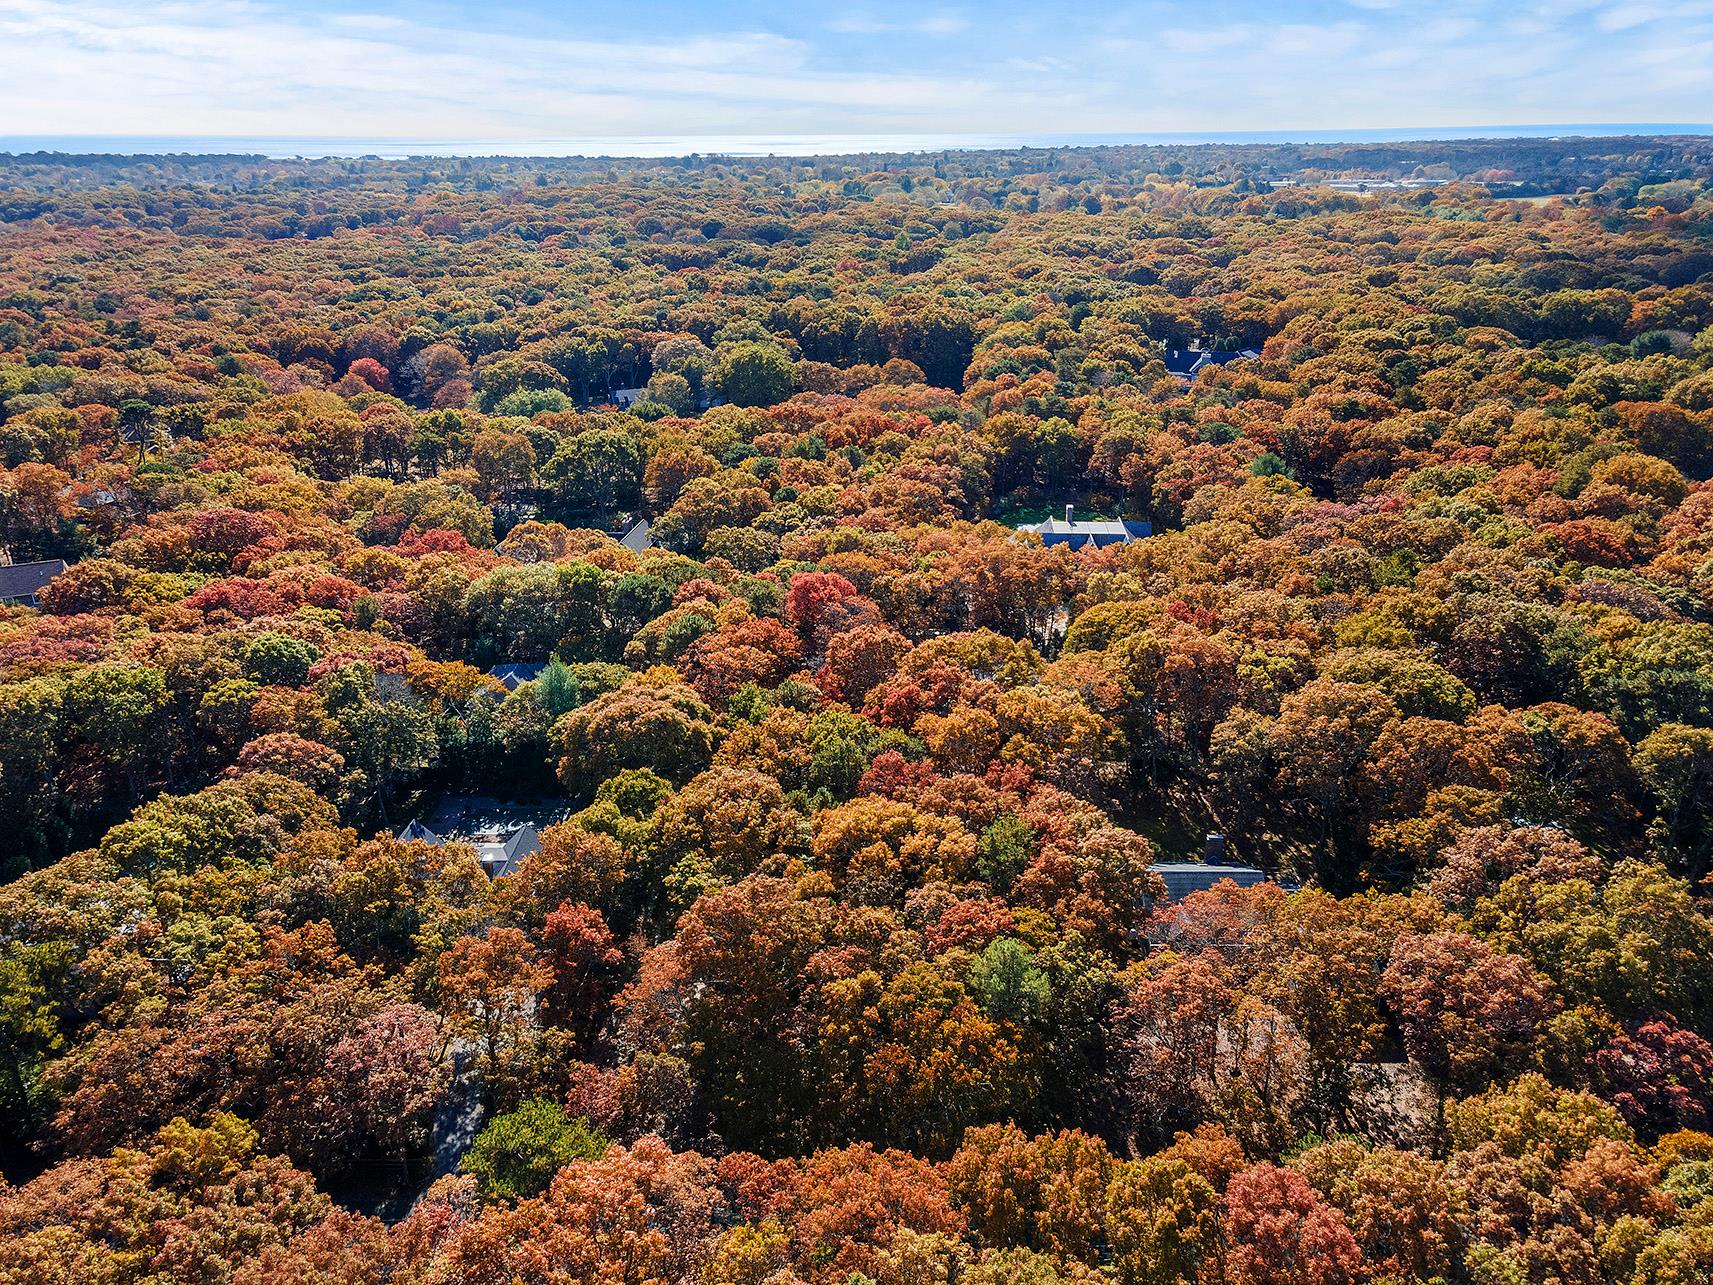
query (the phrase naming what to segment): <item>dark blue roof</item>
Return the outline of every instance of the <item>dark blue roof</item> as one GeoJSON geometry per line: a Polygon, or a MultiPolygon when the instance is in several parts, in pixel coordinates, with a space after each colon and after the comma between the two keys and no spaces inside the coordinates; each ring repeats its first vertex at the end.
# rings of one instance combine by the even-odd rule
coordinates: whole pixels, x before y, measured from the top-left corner
{"type": "Polygon", "coordinates": [[[1165,364],[1169,373],[1177,377],[1188,378],[1202,363],[1203,353],[1198,350],[1176,349],[1168,349],[1165,354],[1165,364]]]}
{"type": "Polygon", "coordinates": [[[1241,359],[1253,359],[1260,355],[1257,350],[1212,350],[1167,348],[1163,358],[1169,374],[1181,379],[1190,379],[1206,365],[1222,365],[1241,359]]]}
{"type": "Polygon", "coordinates": [[[534,681],[546,668],[545,663],[510,663],[493,666],[488,673],[496,679],[510,692],[525,683],[534,681]]]}

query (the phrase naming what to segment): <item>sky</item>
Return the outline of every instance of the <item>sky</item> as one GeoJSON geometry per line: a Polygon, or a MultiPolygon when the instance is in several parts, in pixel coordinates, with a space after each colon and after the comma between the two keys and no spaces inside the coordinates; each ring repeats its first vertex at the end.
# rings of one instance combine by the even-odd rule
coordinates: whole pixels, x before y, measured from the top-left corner
{"type": "Polygon", "coordinates": [[[1076,0],[1072,3],[729,2],[371,1],[359,4],[121,0],[0,0],[0,135],[518,139],[783,134],[1123,133],[1424,128],[1588,123],[1713,121],[1713,0],[1076,0]]]}

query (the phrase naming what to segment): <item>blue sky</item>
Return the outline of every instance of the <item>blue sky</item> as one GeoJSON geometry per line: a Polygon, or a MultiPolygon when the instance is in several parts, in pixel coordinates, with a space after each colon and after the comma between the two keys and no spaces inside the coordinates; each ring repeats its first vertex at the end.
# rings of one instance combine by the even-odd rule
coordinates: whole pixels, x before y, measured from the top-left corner
{"type": "Polygon", "coordinates": [[[315,3],[82,0],[0,0],[0,133],[500,139],[668,135],[1188,131],[1713,121],[1713,0],[1235,0],[1049,3],[648,3],[315,3]]]}

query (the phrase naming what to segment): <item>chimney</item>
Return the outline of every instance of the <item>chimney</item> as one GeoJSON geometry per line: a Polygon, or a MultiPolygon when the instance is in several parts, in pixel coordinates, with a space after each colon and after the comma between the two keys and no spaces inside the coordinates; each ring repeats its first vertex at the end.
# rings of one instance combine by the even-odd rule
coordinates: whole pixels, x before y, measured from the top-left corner
{"type": "Polygon", "coordinates": [[[1074,505],[1068,503],[1065,507],[1064,519],[1067,526],[1073,524],[1074,505]]]}
{"type": "Polygon", "coordinates": [[[1225,863],[1226,851],[1226,837],[1222,834],[1210,833],[1205,836],[1204,858],[1207,864],[1219,865],[1225,863]]]}

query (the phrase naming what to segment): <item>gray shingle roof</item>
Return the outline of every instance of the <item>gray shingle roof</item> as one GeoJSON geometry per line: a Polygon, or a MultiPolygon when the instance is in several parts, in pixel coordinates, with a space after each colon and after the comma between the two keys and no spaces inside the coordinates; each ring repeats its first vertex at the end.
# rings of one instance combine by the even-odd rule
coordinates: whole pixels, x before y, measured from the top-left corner
{"type": "Polygon", "coordinates": [[[0,601],[34,600],[37,593],[68,568],[63,558],[51,560],[0,566],[0,601]]]}
{"type": "Polygon", "coordinates": [[[472,840],[484,869],[493,879],[513,874],[524,857],[540,850],[538,832],[533,825],[525,823],[503,840],[499,835],[480,836],[472,840]]]}
{"type": "Polygon", "coordinates": [[[1061,519],[1054,517],[1038,523],[1019,526],[1018,530],[1038,534],[1046,545],[1066,544],[1075,549],[1091,544],[1098,548],[1152,537],[1152,525],[1147,521],[1061,519]]]}
{"type": "Polygon", "coordinates": [[[1194,892],[1211,888],[1221,881],[1229,879],[1241,887],[1249,887],[1266,881],[1266,874],[1261,870],[1253,867],[1234,865],[1216,865],[1199,862],[1159,862],[1150,865],[1150,870],[1160,875],[1165,882],[1168,900],[1177,900],[1194,892]]]}
{"type": "Polygon", "coordinates": [[[540,850],[539,835],[535,825],[525,822],[502,838],[505,831],[468,836],[454,835],[447,839],[430,830],[418,820],[411,820],[396,835],[402,841],[417,841],[437,846],[450,842],[464,842],[474,846],[484,870],[493,878],[511,874],[525,857],[540,850]]]}

